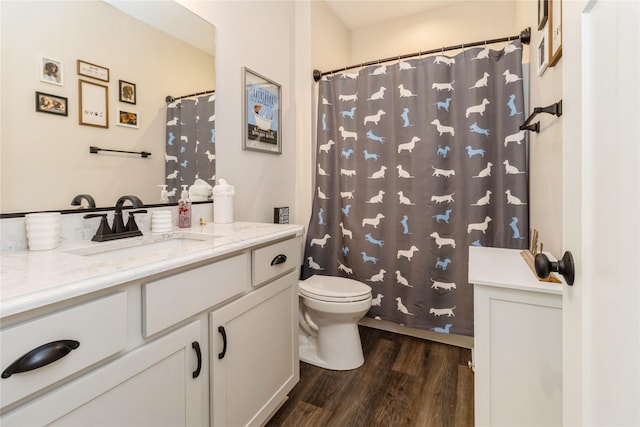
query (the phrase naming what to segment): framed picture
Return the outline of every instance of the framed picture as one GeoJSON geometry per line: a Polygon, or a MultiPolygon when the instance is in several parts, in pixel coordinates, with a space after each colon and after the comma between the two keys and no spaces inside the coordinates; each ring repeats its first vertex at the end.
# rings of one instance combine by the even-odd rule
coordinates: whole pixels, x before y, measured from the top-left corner
{"type": "Polygon", "coordinates": [[[136,104],[136,85],[132,83],[121,80],[119,80],[119,101],[131,104],[136,104]]]}
{"type": "Polygon", "coordinates": [[[126,127],[135,128],[139,128],[139,113],[134,111],[117,109],[117,125],[126,127]]]}
{"type": "Polygon", "coordinates": [[[538,43],[537,50],[538,77],[543,75],[549,64],[548,61],[547,51],[548,53],[547,44],[547,33],[543,32],[538,43]]]}
{"type": "Polygon", "coordinates": [[[77,71],[78,75],[88,77],[107,82],[109,82],[109,69],[104,67],[89,63],[85,61],[79,60],[77,62],[77,71]]]}
{"type": "Polygon", "coordinates": [[[57,60],[45,57],[42,57],[40,64],[40,81],[48,83],[63,86],[63,65],[62,61],[57,60]]]}
{"type": "Polygon", "coordinates": [[[68,116],[68,99],[64,97],[59,96],[40,92],[35,92],[35,108],[36,112],[40,112],[47,113],[64,116],[68,116]]]}
{"type": "Polygon", "coordinates": [[[554,66],[558,61],[562,55],[562,0],[549,0],[550,3],[548,33],[549,57],[549,66],[554,66]]]}
{"type": "Polygon", "coordinates": [[[242,75],[243,100],[242,104],[243,124],[243,149],[278,154],[282,153],[281,134],[281,110],[280,106],[281,92],[281,86],[273,81],[243,66],[242,75]]]}
{"type": "Polygon", "coordinates": [[[548,14],[549,0],[538,0],[538,30],[542,30],[547,22],[548,18],[548,14]]]}
{"type": "Polygon", "coordinates": [[[79,80],[79,124],[89,126],[108,128],[108,87],[106,86],[83,80],[79,80]]]}

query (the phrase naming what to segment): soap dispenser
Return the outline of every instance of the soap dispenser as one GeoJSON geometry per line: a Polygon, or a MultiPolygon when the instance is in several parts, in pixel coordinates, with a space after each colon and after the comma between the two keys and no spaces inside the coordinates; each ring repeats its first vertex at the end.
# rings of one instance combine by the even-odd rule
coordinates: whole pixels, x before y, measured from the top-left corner
{"type": "Polygon", "coordinates": [[[163,203],[168,203],[169,201],[168,193],[167,189],[167,185],[159,185],[157,186],[161,188],[160,202],[163,203]]]}
{"type": "Polygon", "coordinates": [[[192,219],[191,202],[189,198],[189,194],[187,189],[188,185],[182,185],[183,190],[182,191],[181,196],[178,202],[179,212],[178,224],[179,228],[190,228],[191,226],[192,219]]]}

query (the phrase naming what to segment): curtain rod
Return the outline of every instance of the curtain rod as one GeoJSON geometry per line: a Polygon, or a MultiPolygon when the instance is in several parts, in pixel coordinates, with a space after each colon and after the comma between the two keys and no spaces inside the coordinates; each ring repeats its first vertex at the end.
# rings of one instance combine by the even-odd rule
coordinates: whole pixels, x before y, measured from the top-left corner
{"type": "Polygon", "coordinates": [[[166,100],[167,103],[171,103],[181,99],[187,98],[200,95],[204,95],[208,94],[215,93],[215,90],[211,89],[213,90],[209,90],[190,94],[177,97],[174,97],[170,95],[166,96],[165,100],[166,100]]]}
{"type": "Polygon", "coordinates": [[[318,82],[323,76],[356,68],[404,59],[452,50],[461,49],[502,42],[520,39],[522,43],[529,44],[531,39],[531,28],[527,27],[518,35],[494,39],[462,44],[434,49],[377,60],[341,68],[326,72],[322,72],[316,69],[313,72],[313,77],[315,82],[318,82]]]}

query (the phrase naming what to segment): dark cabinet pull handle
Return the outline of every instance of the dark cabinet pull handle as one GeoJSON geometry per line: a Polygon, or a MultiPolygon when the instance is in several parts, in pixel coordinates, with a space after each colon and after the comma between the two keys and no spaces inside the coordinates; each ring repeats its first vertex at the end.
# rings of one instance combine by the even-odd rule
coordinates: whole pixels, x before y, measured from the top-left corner
{"type": "Polygon", "coordinates": [[[196,370],[192,373],[192,376],[195,380],[200,374],[202,366],[202,356],[200,347],[198,342],[194,341],[192,344],[192,347],[196,353],[197,359],[197,366],[196,370]]]}
{"type": "Polygon", "coordinates": [[[34,349],[25,354],[15,361],[4,370],[1,375],[2,378],[7,378],[16,373],[20,373],[34,370],[47,365],[56,361],[67,355],[71,351],[78,348],[80,343],[74,340],[60,340],[45,344],[34,349]]]}
{"type": "Polygon", "coordinates": [[[272,266],[285,263],[287,259],[286,255],[282,254],[278,254],[271,262],[271,266],[272,266]]]}
{"type": "Polygon", "coordinates": [[[218,355],[218,359],[222,359],[225,357],[227,348],[227,338],[225,329],[222,325],[218,327],[218,332],[222,335],[223,343],[223,350],[218,355]]]}

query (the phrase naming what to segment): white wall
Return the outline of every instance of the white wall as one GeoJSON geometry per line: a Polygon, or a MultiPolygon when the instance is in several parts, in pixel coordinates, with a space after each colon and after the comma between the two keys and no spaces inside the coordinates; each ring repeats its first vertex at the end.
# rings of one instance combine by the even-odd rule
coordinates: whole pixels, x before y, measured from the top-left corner
{"type": "Polygon", "coordinates": [[[183,0],[181,3],[216,26],[216,79],[218,83],[216,90],[216,159],[217,177],[225,179],[235,187],[234,210],[234,220],[273,222],[273,207],[290,206],[292,217],[295,217],[297,126],[294,72],[296,68],[294,34],[295,3],[288,1],[207,1],[183,0]],[[242,150],[242,103],[241,70],[244,66],[282,85],[282,155],[278,155],[242,150]]]}
{"type": "MultiPolygon", "coordinates": [[[[530,166],[530,227],[539,230],[540,240],[544,245],[544,249],[559,258],[563,254],[562,236],[562,119],[548,114],[538,114],[534,122],[540,120],[540,133],[529,132],[530,166]]],[[[535,107],[545,107],[562,99],[562,57],[554,67],[548,68],[541,77],[537,76],[537,49],[538,43],[548,25],[541,31],[537,30],[538,1],[517,1],[516,19],[523,28],[528,26],[532,28],[532,38],[529,51],[529,61],[531,65],[530,96],[530,112],[535,107]]]]}
{"type": "Polygon", "coordinates": [[[514,21],[516,1],[472,1],[455,4],[427,12],[393,20],[388,22],[358,29],[351,32],[351,60],[354,64],[432,49],[440,47],[519,34],[522,29],[514,21]]]}

